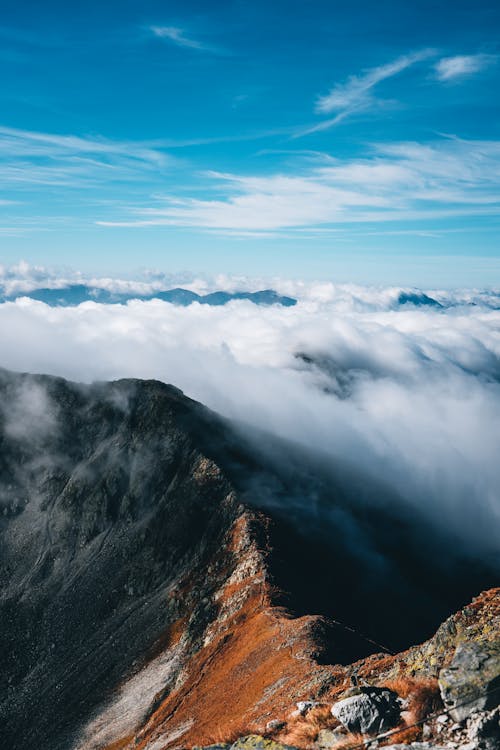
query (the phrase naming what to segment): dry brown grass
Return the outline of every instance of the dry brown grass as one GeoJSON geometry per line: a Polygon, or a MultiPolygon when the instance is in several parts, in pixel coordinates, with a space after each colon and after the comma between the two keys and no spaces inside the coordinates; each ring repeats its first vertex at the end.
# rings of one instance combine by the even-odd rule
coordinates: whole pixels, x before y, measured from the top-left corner
{"type": "Polygon", "coordinates": [[[312,747],[322,729],[332,729],[339,726],[338,720],[331,714],[330,705],[325,704],[312,709],[304,716],[299,716],[294,718],[289,721],[286,729],[280,735],[280,741],[300,748],[308,748],[312,747]]]}
{"type": "Polygon", "coordinates": [[[437,679],[425,678],[413,678],[401,677],[384,683],[384,687],[391,689],[407,702],[407,707],[405,711],[405,723],[408,725],[421,721],[431,714],[441,709],[442,705],[438,683],[437,679]]]}
{"type": "Polygon", "coordinates": [[[226,728],[215,730],[213,734],[207,735],[206,742],[203,743],[209,745],[216,744],[231,744],[241,738],[255,733],[255,729],[249,729],[248,725],[238,724],[235,722],[226,728]]]}
{"type": "Polygon", "coordinates": [[[400,744],[409,744],[420,740],[422,735],[422,730],[420,726],[403,728],[399,731],[390,734],[390,736],[380,740],[379,744],[382,746],[400,744]]]}
{"type": "Polygon", "coordinates": [[[366,737],[361,734],[355,733],[350,733],[348,736],[340,738],[338,742],[337,742],[332,746],[332,750],[354,750],[354,748],[364,748],[368,744],[370,740],[366,737]]]}

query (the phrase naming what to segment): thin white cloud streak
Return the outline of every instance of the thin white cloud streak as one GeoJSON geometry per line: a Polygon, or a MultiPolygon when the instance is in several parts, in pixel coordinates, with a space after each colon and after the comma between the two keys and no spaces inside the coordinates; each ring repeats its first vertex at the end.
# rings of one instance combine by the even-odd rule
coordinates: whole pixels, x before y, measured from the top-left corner
{"type": "Polygon", "coordinates": [[[198,50],[209,51],[210,48],[204,45],[198,41],[186,36],[184,29],[172,26],[151,26],[150,31],[157,37],[161,39],[166,39],[179,46],[198,50]]]}
{"type": "MultiPolygon", "coordinates": [[[[498,549],[500,467],[497,454],[500,441],[500,311],[481,306],[455,307],[447,311],[393,306],[399,289],[378,290],[321,284],[304,287],[307,292],[296,308],[260,308],[243,301],[219,309],[195,305],[183,309],[158,301],[111,306],[86,303],[76,308],[52,308],[26,299],[0,306],[0,345],[3,365],[17,370],[47,372],[81,380],[133,377],[156,378],[180,386],[186,393],[231,418],[238,419],[328,455],[332,461],[357,463],[360,469],[387,480],[409,506],[446,524],[464,548],[469,546],[487,556],[498,549]]],[[[455,295],[460,303],[467,292],[455,295]]]]}
{"type": "Polygon", "coordinates": [[[317,113],[324,114],[333,112],[337,113],[334,117],[323,121],[309,128],[299,131],[295,136],[301,136],[328,129],[338,124],[353,114],[368,111],[388,103],[375,97],[373,90],[381,83],[401,73],[416,64],[436,55],[436,50],[430,49],[426,49],[410,54],[404,55],[388,63],[367,70],[360,75],[351,75],[345,82],[336,84],[326,95],[318,97],[315,108],[317,113]]]}
{"type": "Polygon", "coordinates": [[[226,193],[226,198],[203,199],[185,198],[171,199],[157,205],[139,209],[125,219],[98,222],[109,226],[182,226],[213,230],[248,232],[293,229],[350,223],[402,221],[499,214],[500,208],[500,141],[468,141],[449,137],[427,144],[407,142],[375,145],[368,158],[344,161],[325,158],[324,164],[303,168],[300,176],[271,175],[253,176],[211,172],[205,176],[210,180],[206,189],[226,193]]]}
{"type": "Polygon", "coordinates": [[[121,141],[98,136],[84,136],[48,133],[12,128],[0,125],[0,181],[14,189],[22,189],[44,185],[62,188],[94,187],[100,185],[111,186],[117,183],[133,182],[146,184],[150,192],[152,186],[165,178],[165,172],[182,169],[184,164],[181,159],[170,154],[170,150],[207,145],[214,143],[249,141],[292,132],[290,128],[271,130],[233,136],[179,140],[171,139],[161,139],[145,141],[121,141]]]}
{"type": "Polygon", "coordinates": [[[28,184],[73,187],[93,185],[97,183],[111,183],[118,180],[138,180],[176,164],[175,159],[161,150],[161,144],[157,145],[146,142],[120,141],[97,137],[84,137],[24,130],[0,126],[0,178],[4,184],[21,187],[28,184]]]}
{"type": "Polygon", "coordinates": [[[496,55],[480,53],[473,55],[459,55],[440,59],[435,66],[435,74],[438,80],[445,82],[461,78],[478,73],[497,62],[498,58],[496,55]]]}

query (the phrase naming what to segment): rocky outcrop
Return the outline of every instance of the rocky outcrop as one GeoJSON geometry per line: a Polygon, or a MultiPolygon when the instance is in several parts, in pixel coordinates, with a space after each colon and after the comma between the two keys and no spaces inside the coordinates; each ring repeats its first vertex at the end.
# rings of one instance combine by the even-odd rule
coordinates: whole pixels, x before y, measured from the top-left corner
{"type": "Polygon", "coordinates": [[[439,684],[444,704],[455,721],[460,722],[477,712],[486,710],[496,705],[499,701],[500,683],[500,642],[489,642],[471,642],[459,644],[449,665],[439,672],[439,684]]]}

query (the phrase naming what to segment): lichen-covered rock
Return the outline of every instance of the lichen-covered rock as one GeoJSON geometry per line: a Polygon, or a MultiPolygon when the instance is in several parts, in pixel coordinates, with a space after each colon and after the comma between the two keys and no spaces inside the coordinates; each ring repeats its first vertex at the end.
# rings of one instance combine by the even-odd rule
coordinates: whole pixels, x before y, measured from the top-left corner
{"type": "Polygon", "coordinates": [[[498,705],[500,697],[500,641],[495,642],[472,642],[460,644],[457,648],[450,665],[439,672],[439,685],[443,701],[453,719],[458,722],[462,721],[476,712],[488,710],[498,705]]]}
{"type": "MultiPolygon", "coordinates": [[[[338,743],[342,735],[337,731],[329,729],[323,729],[319,731],[318,736],[316,741],[316,745],[322,750],[327,750],[333,747],[337,743],[338,743]]],[[[343,736],[346,737],[345,733],[343,736]]]]}
{"type": "Polygon", "coordinates": [[[371,688],[360,688],[359,694],[352,695],[334,704],[331,710],[332,714],[351,732],[359,732],[365,734],[376,734],[387,730],[395,726],[400,721],[400,704],[397,694],[390,689],[370,687],[371,688]]]}
{"type": "Polygon", "coordinates": [[[293,750],[292,746],[285,745],[263,737],[259,735],[248,735],[235,741],[231,747],[231,750],[293,750]]]}

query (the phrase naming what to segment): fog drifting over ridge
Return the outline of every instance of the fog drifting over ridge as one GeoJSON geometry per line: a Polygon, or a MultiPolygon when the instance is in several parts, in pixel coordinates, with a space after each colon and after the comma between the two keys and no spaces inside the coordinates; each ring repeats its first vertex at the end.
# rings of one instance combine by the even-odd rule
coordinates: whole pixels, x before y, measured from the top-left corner
{"type": "Polygon", "coordinates": [[[184,309],[159,300],[110,306],[89,302],[70,308],[56,308],[25,298],[0,305],[1,366],[11,369],[60,375],[78,381],[129,377],[154,378],[172,384],[223,415],[274,433],[379,477],[390,484],[403,501],[436,519],[456,535],[457,543],[492,561],[499,551],[498,528],[500,517],[500,312],[495,291],[426,292],[444,307],[397,304],[401,290],[281,281],[274,289],[298,297],[296,307],[259,307],[247,301],[236,301],[219,308],[194,304],[184,309]]]}

